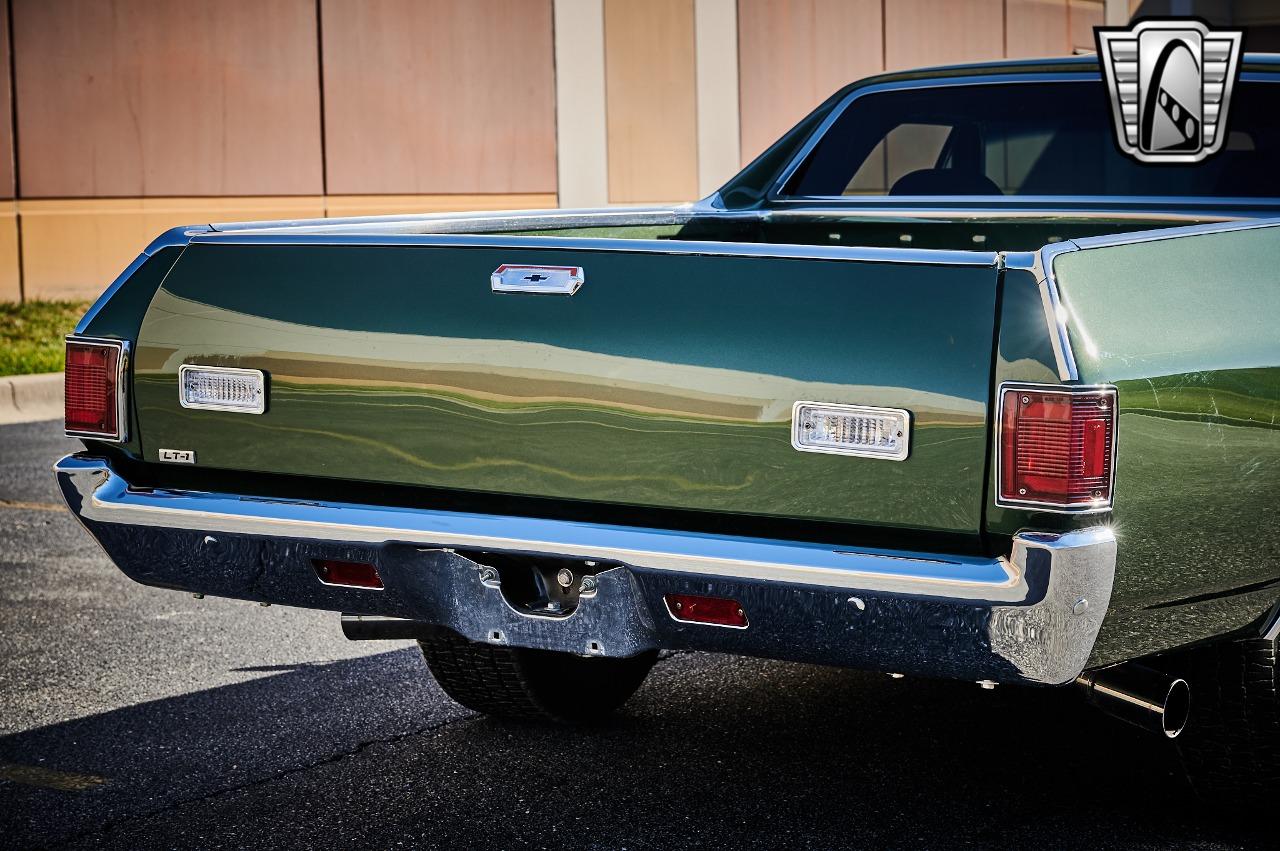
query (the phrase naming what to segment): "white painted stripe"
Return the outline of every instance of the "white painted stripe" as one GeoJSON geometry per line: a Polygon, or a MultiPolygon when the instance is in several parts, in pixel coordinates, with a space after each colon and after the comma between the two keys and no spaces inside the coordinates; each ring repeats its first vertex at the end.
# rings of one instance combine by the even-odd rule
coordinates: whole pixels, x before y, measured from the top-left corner
{"type": "Polygon", "coordinates": [[[554,0],[554,40],[555,44],[558,199],[560,207],[583,207],[602,206],[608,203],[608,189],[603,0],[554,0]]]}
{"type": "Polygon", "coordinates": [[[723,184],[740,169],[740,123],[738,67],[738,30],[735,0],[695,0],[695,37],[697,93],[698,165],[699,194],[706,196],[723,184]]]}

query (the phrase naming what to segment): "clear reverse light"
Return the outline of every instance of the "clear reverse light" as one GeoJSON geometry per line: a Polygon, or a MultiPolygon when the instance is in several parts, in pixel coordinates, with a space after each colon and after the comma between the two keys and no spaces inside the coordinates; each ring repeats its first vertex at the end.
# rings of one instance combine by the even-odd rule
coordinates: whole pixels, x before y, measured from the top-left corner
{"type": "Polygon", "coordinates": [[[909,453],[910,414],[907,410],[889,408],[797,402],[793,409],[792,444],[796,450],[897,460],[904,460],[909,453]]]}
{"type": "Polygon", "coordinates": [[[183,365],[179,368],[180,402],[184,408],[263,414],[266,406],[265,375],[261,370],[183,365]]]}

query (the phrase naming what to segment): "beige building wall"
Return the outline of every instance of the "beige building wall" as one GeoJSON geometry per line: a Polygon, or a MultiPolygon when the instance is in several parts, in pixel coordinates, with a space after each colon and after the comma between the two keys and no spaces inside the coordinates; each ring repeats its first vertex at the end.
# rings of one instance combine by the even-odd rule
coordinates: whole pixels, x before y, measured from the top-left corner
{"type": "Polygon", "coordinates": [[[159,0],[0,0],[0,299],[92,297],[158,233],[173,225],[221,221],[688,201],[709,193],[827,97],[850,81],[889,69],[996,58],[1062,55],[1092,47],[1092,26],[1125,20],[1131,0],[350,0],[224,0],[200,5],[159,0]]]}
{"type": "Polygon", "coordinates": [[[604,0],[604,22],[609,200],[616,203],[682,201],[697,196],[697,151],[694,0],[604,0]]]}
{"type": "Polygon", "coordinates": [[[547,0],[367,0],[322,0],[326,191],[330,194],[481,194],[554,193],[556,189],[554,71],[551,3],[547,0]]]}

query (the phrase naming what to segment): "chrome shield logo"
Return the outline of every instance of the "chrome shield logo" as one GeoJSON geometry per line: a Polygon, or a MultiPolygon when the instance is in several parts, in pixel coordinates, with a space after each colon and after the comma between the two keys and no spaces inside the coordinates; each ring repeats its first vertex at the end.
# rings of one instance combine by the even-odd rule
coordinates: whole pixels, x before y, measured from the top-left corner
{"type": "Polygon", "coordinates": [[[1145,20],[1129,28],[1096,28],[1099,58],[1109,87],[1118,146],[1126,154],[1146,163],[1195,163],[1213,155],[1223,146],[1232,90],[1239,71],[1242,31],[1210,31],[1204,23],[1194,20],[1145,20]]]}

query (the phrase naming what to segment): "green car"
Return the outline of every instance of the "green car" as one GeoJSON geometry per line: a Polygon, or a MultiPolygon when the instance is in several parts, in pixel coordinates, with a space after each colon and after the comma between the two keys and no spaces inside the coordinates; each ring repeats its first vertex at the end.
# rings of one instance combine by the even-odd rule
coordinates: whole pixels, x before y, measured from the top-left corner
{"type": "Polygon", "coordinates": [[[1102,708],[1178,741],[1188,768],[1205,789],[1246,794],[1280,780],[1280,605],[1280,284],[1280,68],[1280,57],[1245,55],[1223,150],[1201,164],[1144,165],[1118,149],[1106,87],[1093,57],[947,68],[877,76],[842,89],[712,196],[689,206],[204,225],[164,233],[113,284],[67,340],[67,432],[85,445],[55,467],[67,504],[125,574],[140,583],[198,593],[339,612],[351,639],[418,638],[432,674],[456,701],[484,712],[588,722],[616,708],[637,688],[662,649],[706,650],[996,684],[1072,686],[1102,708]]]}

